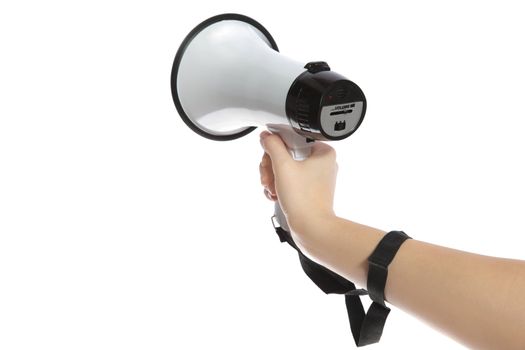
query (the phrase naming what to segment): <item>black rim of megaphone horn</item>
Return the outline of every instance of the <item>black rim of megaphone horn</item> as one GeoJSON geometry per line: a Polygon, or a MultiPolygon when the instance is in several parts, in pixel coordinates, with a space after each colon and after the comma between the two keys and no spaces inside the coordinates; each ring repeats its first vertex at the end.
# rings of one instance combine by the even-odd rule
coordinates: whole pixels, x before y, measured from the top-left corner
{"type": "Polygon", "coordinates": [[[177,90],[177,77],[180,63],[187,47],[196,36],[205,28],[215,23],[225,20],[235,20],[247,23],[259,30],[267,39],[271,46],[275,51],[279,51],[277,45],[269,32],[258,22],[248,16],[232,13],[226,13],[209,18],[198,25],[187,35],[181,44],[176,54],[173,65],[171,76],[171,85],[172,97],[178,112],[186,124],[195,132],[200,135],[209,139],[220,141],[224,141],[236,139],[246,135],[256,129],[254,126],[248,127],[242,131],[231,134],[223,135],[216,135],[205,131],[192,122],[182,107],[177,90]]]}

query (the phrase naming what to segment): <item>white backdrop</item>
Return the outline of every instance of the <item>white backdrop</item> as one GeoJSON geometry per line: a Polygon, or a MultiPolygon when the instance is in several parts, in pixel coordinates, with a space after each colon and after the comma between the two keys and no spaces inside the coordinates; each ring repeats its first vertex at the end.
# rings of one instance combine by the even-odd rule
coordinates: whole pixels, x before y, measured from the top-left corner
{"type": "MultiPolygon", "coordinates": [[[[489,255],[523,258],[523,212],[525,195],[523,82],[525,78],[524,22],[520,2],[399,1],[369,2],[344,1],[298,2],[196,1],[1,2],[0,9],[0,349],[353,349],[342,296],[326,296],[306,278],[292,249],[279,243],[269,221],[273,206],[264,199],[257,175],[261,152],[257,132],[236,141],[221,143],[200,138],[184,125],[172,104],[169,79],[173,57],[184,36],[199,22],[217,13],[238,12],[255,18],[271,32],[283,53],[302,61],[323,60],[361,86],[370,105],[362,127],[351,138],[333,145],[338,151],[339,170],[336,209],[341,216],[386,230],[403,229],[414,238],[489,255]]],[[[369,349],[459,349],[463,347],[394,307],[380,344],[369,349]]]]}

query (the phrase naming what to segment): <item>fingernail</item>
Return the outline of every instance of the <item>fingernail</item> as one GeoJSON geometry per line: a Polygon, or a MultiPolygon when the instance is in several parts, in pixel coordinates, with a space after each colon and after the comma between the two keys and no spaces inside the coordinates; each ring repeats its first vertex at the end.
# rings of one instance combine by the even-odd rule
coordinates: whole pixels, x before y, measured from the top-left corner
{"type": "Polygon", "coordinates": [[[270,135],[271,135],[268,131],[264,131],[260,134],[260,138],[263,139],[269,136],[270,135]]]}
{"type": "Polygon", "coordinates": [[[272,194],[271,191],[269,191],[266,187],[264,190],[264,193],[267,198],[268,199],[272,201],[275,201],[275,195],[272,194]]]}

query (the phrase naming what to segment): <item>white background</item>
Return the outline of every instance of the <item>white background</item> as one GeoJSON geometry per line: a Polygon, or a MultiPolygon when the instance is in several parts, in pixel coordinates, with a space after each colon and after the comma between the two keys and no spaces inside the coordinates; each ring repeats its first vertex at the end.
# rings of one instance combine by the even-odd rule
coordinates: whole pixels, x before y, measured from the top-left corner
{"type": "MultiPolygon", "coordinates": [[[[223,12],[238,12],[255,18],[271,32],[283,53],[302,61],[326,60],[332,68],[359,84],[367,96],[369,109],[362,127],[350,139],[332,145],[338,150],[339,173],[336,206],[338,215],[386,230],[402,229],[415,238],[488,255],[523,258],[523,213],[525,193],[524,137],[525,25],[520,2],[401,1],[367,2],[172,1],[4,2],[0,5],[0,349],[354,349],[342,296],[326,296],[303,274],[293,250],[279,242],[269,222],[273,206],[263,197],[257,172],[261,154],[257,131],[237,141],[221,143],[200,138],[183,124],[172,103],[169,80],[173,57],[184,36],[202,20],[223,12]]],[[[394,307],[380,344],[369,349],[459,349],[463,347],[394,307]]],[[[486,286],[498,293],[498,286],[486,286]]]]}

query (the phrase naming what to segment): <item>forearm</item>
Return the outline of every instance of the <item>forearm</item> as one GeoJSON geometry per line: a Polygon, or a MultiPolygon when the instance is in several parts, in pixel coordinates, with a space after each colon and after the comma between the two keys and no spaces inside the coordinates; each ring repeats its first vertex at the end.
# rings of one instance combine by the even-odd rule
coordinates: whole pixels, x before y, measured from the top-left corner
{"type": "MultiPolygon", "coordinates": [[[[414,240],[407,240],[400,249],[390,266],[385,295],[390,303],[421,318],[454,338],[471,347],[491,349],[525,349],[525,262],[478,255],[438,246],[414,240]]],[[[366,287],[367,259],[384,235],[382,231],[339,218],[333,218],[309,229],[325,232],[325,236],[308,246],[309,254],[316,260],[343,276],[361,285],[366,287]]]]}
{"type": "MultiPolygon", "coordinates": [[[[387,301],[425,320],[451,336],[472,347],[488,349],[525,349],[525,262],[482,256],[437,246],[414,240],[406,240],[390,265],[385,291],[387,301]]],[[[333,216],[333,196],[337,169],[334,150],[324,143],[314,143],[311,157],[302,161],[294,161],[290,156],[283,142],[275,135],[262,133],[261,142],[266,152],[261,163],[261,183],[270,194],[269,198],[279,201],[286,215],[295,242],[305,254],[314,260],[352,281],[365,287],[368,269],[367,260],[385,233],[379,230],[333,216]]]]}

